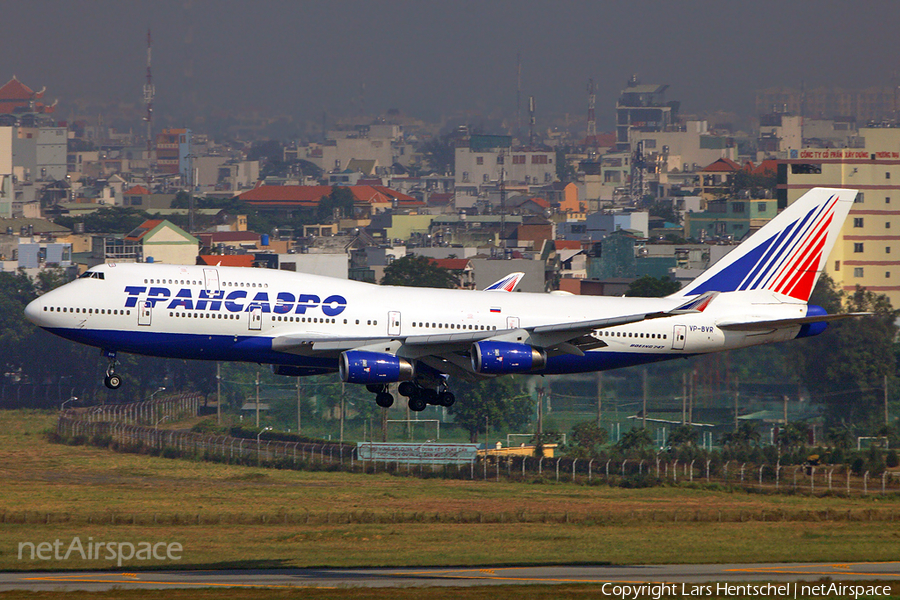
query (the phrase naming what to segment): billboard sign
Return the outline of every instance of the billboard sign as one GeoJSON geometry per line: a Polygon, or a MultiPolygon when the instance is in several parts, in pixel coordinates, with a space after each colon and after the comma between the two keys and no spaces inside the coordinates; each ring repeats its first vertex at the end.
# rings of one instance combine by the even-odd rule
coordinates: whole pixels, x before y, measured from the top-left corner
{"type": "Polygon", "coordinates": [[[441,464],[466,463],[474,461],[477,455],[478,444],[405,443],[383,443],[359,442],[357,446],[357,455],[359,460],[387,462],[395,462],[441,464]]]}

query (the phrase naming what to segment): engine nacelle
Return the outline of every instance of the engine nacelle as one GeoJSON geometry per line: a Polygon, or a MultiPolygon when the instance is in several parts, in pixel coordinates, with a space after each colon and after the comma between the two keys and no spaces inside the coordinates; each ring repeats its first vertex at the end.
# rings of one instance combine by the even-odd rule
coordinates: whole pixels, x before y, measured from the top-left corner
{"type": "MultiPolygon", "coordinates": [[[[806,323],[801,326],[800,330],[795,339],[814,336],[824,332],[828,326],[828,322],[823,321],[819,322],[806,323]]],[[[826,310],[820,306],[816,305],[807,305],[807,316],[810,317],[823,316],[828,314],[826,310]]]]}
{"type": "Polygon", "coordinates": [[[389,383],[410,380],[414,375],[414,369],[411,363],[404,359],[388,353],[361,351],[346,351],[341,354],[339,368],[341,380],[348,383],[369,384],[389,383]]]}
{"type": "Polygon", "coordinates": [[[495,341],[482,341],[472,344],[471,354],[472,366],[476,372],[486,374],[503,374],[522,373],[542,369],[546,364],[546,354],[543,350],[524,344],[495,341]]]}

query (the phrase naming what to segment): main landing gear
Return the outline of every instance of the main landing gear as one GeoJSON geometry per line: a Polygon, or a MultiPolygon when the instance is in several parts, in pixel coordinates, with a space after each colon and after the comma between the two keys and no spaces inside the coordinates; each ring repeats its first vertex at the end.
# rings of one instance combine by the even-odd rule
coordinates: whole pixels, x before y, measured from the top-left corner
{"type": "Polygon", "coordinates": [[[394,402],[394,398],[387,390],[387,385],[381,384],[370,384],[366,386],[368,391],[376,394],[375,402],[378,406],[384,408],[390,408],[394,402]]]}
{"type": "Polygon", "coordinates": [[[408,403],[409,409],[418,412],[425,409],[428,405],[432,405],[448,407],[453,405],[455,401],[455,397],[444,384],[440,385],[437,389],[431,388],[426,388],[412,382],[407,381],[400,383],[398,390],[400,394],[409,397],[408,403]]]}
{"type": "Polygon", "coordinates": [[[104,383],[107,388],[115,390],[119,388],[122,384],[122,379],[119,375],[115,374],[115,367],[117,363],[116,355],[116,351],[103,351],[109,362],[104,380],[104,383]]]}
{"type": "MultiPolygon", "coordinates": [[[[400,382],[398,390],[401,395],[408,397],[408,405],[411,411],[421,412],[429,405],[449,407],[455,403],[455,396],[449,390],[445,384],[441,384],[437,389],[424,387],[410,381],[400,382]]],[[[394,396],[388,392],[388,386],[383,384],[369,384],[365,388],[376,395],[375,400],[378,407],[389,408],[394,404],[394,396]]]]}

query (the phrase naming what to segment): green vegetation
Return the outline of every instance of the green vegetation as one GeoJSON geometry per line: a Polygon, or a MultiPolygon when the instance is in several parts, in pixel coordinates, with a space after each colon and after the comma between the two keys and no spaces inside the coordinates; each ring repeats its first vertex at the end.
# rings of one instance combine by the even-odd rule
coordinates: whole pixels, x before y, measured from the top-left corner
{"type": "Polygon", "coordinates": [[[447,269],[437,266],[430,258],[416,255],[408,255],[392,261],[385,269],[380,285],[445,288],[455,288],[459,286],[459,279],[447,269]]]}
{"type": "MultiPolygon", "coordinates": [[[[637,490],[595,485],[554,484],[549,478],[531,484],[419,478],[400,475],[291,471],[113,453],[106,449],[48,443],[42,432],[53,426],[56,414],[22,411],[0,412],[0,441],[7,455],[1,470],[5,482],[0,497],[0,569],[46,569],[49,565],[18,561],[17,543],[87,536],[124,541],[174,540],[184,545],[184,562],[157,567],[393,566],[564,563],[577,562],[654,563],[804,560],[816,561],[898,560],[895,528],[885,524],[900,518],[897,497],[858,499],[831,497],[770,496],[732,491],[705,491],[687,484],[637,490]]],[[[99,567],[74,560],[52,568],[71,569],[99,567]]]]}

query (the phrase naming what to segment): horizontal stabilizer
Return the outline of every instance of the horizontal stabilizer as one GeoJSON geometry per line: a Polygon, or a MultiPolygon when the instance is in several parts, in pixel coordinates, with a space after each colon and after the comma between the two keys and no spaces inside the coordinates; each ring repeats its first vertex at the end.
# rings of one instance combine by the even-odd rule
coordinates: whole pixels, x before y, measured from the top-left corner
{"type": "Polygon", "coordinates": [[[717,322],[717,327],[722,330],[739,331],[756,331],[798,326],[810,323],[827,322],[842,320],[848,318],[864,316],[869,316],[873,314],[869,312],[860,312],[858,313],[846,313],[826,315],[820,315],[794,318],[754,321],[725,321],[717,322]]]}

